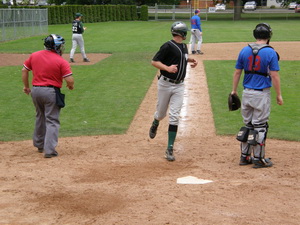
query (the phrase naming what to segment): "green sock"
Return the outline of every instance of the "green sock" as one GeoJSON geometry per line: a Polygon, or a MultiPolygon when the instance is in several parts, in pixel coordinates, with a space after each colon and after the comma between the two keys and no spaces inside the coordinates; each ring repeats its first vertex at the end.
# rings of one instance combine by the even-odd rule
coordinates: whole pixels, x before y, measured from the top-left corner
{"type": "Polygon", "coordinates": [[[168,134],[168,148],[173,148],[174,143],[176,138],[177,132],[171,131],[169,131],[168,134]]]}
{"type": "Polygon", "coordinates": [[[169,124],[168,133],[168,148],[173,148],[174,143],[176,138],[178,126],[177,125],[173,125],[169,124]]]}
{"type": "Polygon", "coordinates": [[[154,119],[153,124],[157,126],[159,125],[159,120],[154,119]]]}

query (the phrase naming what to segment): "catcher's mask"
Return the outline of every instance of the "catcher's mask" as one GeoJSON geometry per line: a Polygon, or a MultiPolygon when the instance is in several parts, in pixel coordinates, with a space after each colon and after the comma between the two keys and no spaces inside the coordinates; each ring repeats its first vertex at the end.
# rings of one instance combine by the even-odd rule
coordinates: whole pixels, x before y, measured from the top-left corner
{"type": "Polygon", "coordinates": [[[187,34],[188,29],[186,25],[186,24],[180,21],[176,21],[178,22],[174,22],[171,27],[171,32],[173,36],[181,36],[185,41],[187,34]]]}
{"type": "Polygon", "coordinates": [[[253,35],[255,38],[256,39],[266,39],[270,40],[272,36],[272,30],[269,24],[265,23],[261,23],[257,25],[253,31],[253,35]]]}
{"type": "Polygon", "coordinates": [[[48,36],[44,39],[44,45],[47,50],[55,50],[56,53],[60,55],[62,55],[62,54],[64,50],[64,46],[65,42],[64,38],[59,35],[53,34],[52,34],[48,36]]]}

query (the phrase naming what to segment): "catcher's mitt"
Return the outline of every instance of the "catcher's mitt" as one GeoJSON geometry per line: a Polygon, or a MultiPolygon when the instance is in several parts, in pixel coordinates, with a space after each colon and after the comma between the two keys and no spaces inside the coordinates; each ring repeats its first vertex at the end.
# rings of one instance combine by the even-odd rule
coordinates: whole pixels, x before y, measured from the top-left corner
{"type": "Polygon", "coordinates": [[[241,106],[241,102],[238,96],[239,95],[233,94],[230,93],[228,99],[228,103],[229,111],[234,111],[240,108],[241,106]]]}

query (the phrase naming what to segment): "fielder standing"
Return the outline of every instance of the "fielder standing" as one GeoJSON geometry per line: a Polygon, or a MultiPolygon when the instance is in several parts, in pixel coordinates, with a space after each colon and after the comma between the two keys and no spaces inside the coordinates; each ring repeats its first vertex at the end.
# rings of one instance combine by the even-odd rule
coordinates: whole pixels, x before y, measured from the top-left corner
{"type": "Polygon", "coordinates": [[[74,81],[69,63],[61,57],[64,49],[64,38],[58,35],[52,34],[44,39],[44,45],[46,49],[31,54],[31,56],[24,62],[22,72],[22,80],[24,85],[23,92],[27,94],[31,93],[33,103],[36,109],[36,116],[34,133],[33,138],[33,145],[38,148],[39,153],[45,152],[44,157],[47,158],[51,158],[58,155],[56,148],[58,141],[58,136],[60,124],[59,118],[60,108],[57,104],[57,90],[60,94],[60,89],[62,86],[63,80],[65,80],[69,89],[73,91],[74,85],[74,81]],[[32,83],[32,90],[30,89],[29,82],[29,71],[32,71],[33,76],[32,83]]]}
{"type": "Polygon", "coordinates": [[[184,81],[186,73],[187,62],[190,62],[192,68],[196,67],[198,63],[195,59],[188,58],[188,52],[187,45],[182,41],[186,39],[188,29],[185,23],[179,21],[172,24],[171,28],[171,32],[173,36],[173,39],[163,44],[152,60],[152,65],[160,70],[158,85],[158,91],[156,111],[154,115],[154,120],[150,129],[149,134],[151,139],[155,138],[159,124],[159,121],[165,118],[168,108],[169,110],[168,144],[165,156],[168,161],[174,161],[173,148],[177,132],[179,121],[180,112],[183,104],[184,86],[184,81]]]}
{"type": "Polygon", "coordinates": [[[197,9],[196,8],[194,16],[191,19],[191,46],[192,54],[205,54],[201,51],[202,39],[202,35],[201,20],[199,15],[200,11],[201,10],[197,9]],[[196,41],[198,41],[197,46],[196,45],[196,41]]]}
{"type": "Polygon", "coordinates": [[[270,89],[273,83],[276,93],[277,104],[282,106],[283,100],[281,93],[279,72],[279,56],[273,48],[269,44],[272,34],[272,30],[268,23],[259,23],[253,31],[256,42],[244,47],[239,54],[236,64],[236,69],[233,76],[233,84],[231,94],[237,94],[237,88],[243,69],[245,74],[243,82],[242,113],[244,125],[236,137],[241,143],[241,152],[240,165],[246,165],[254,163],[253,168],[271,167],[273,164],[269,158],[265,158],[265,146],[268,129],[268,123],[270,112],[270,106],[271,102],[270,89]],[[250,156],[253,152],[253,157],[250,156]]]}
{"type": "Polygon", "coordinates": [[[78,45],[79,45],[82,56],[84,62],[90,62],[90,61],[87,57],[85,52],[84,43],[83,34],[86,29],[83,24],[81,20],[81,19],[83,15],[80,13],[76,13],[75,15],[75,19],[72,24],[72,33],[73,31],[72,40],[72,48],[70,54],[70,62],[72,63],[76,62],[74,60],[74,56],[77,46],[78,45]]]}

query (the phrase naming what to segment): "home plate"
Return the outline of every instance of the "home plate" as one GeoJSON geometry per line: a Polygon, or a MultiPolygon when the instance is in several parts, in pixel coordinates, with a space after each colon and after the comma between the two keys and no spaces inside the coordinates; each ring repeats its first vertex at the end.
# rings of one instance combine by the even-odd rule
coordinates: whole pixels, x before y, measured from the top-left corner
{"type": "Polygon", "coordinates": [[[177,181],[178,184],[204,184],[213,182],[212,180],[208,180],[200,179],[196,177],[192,176],[188,176],[186,177],[178,178],[177,181]]]}

